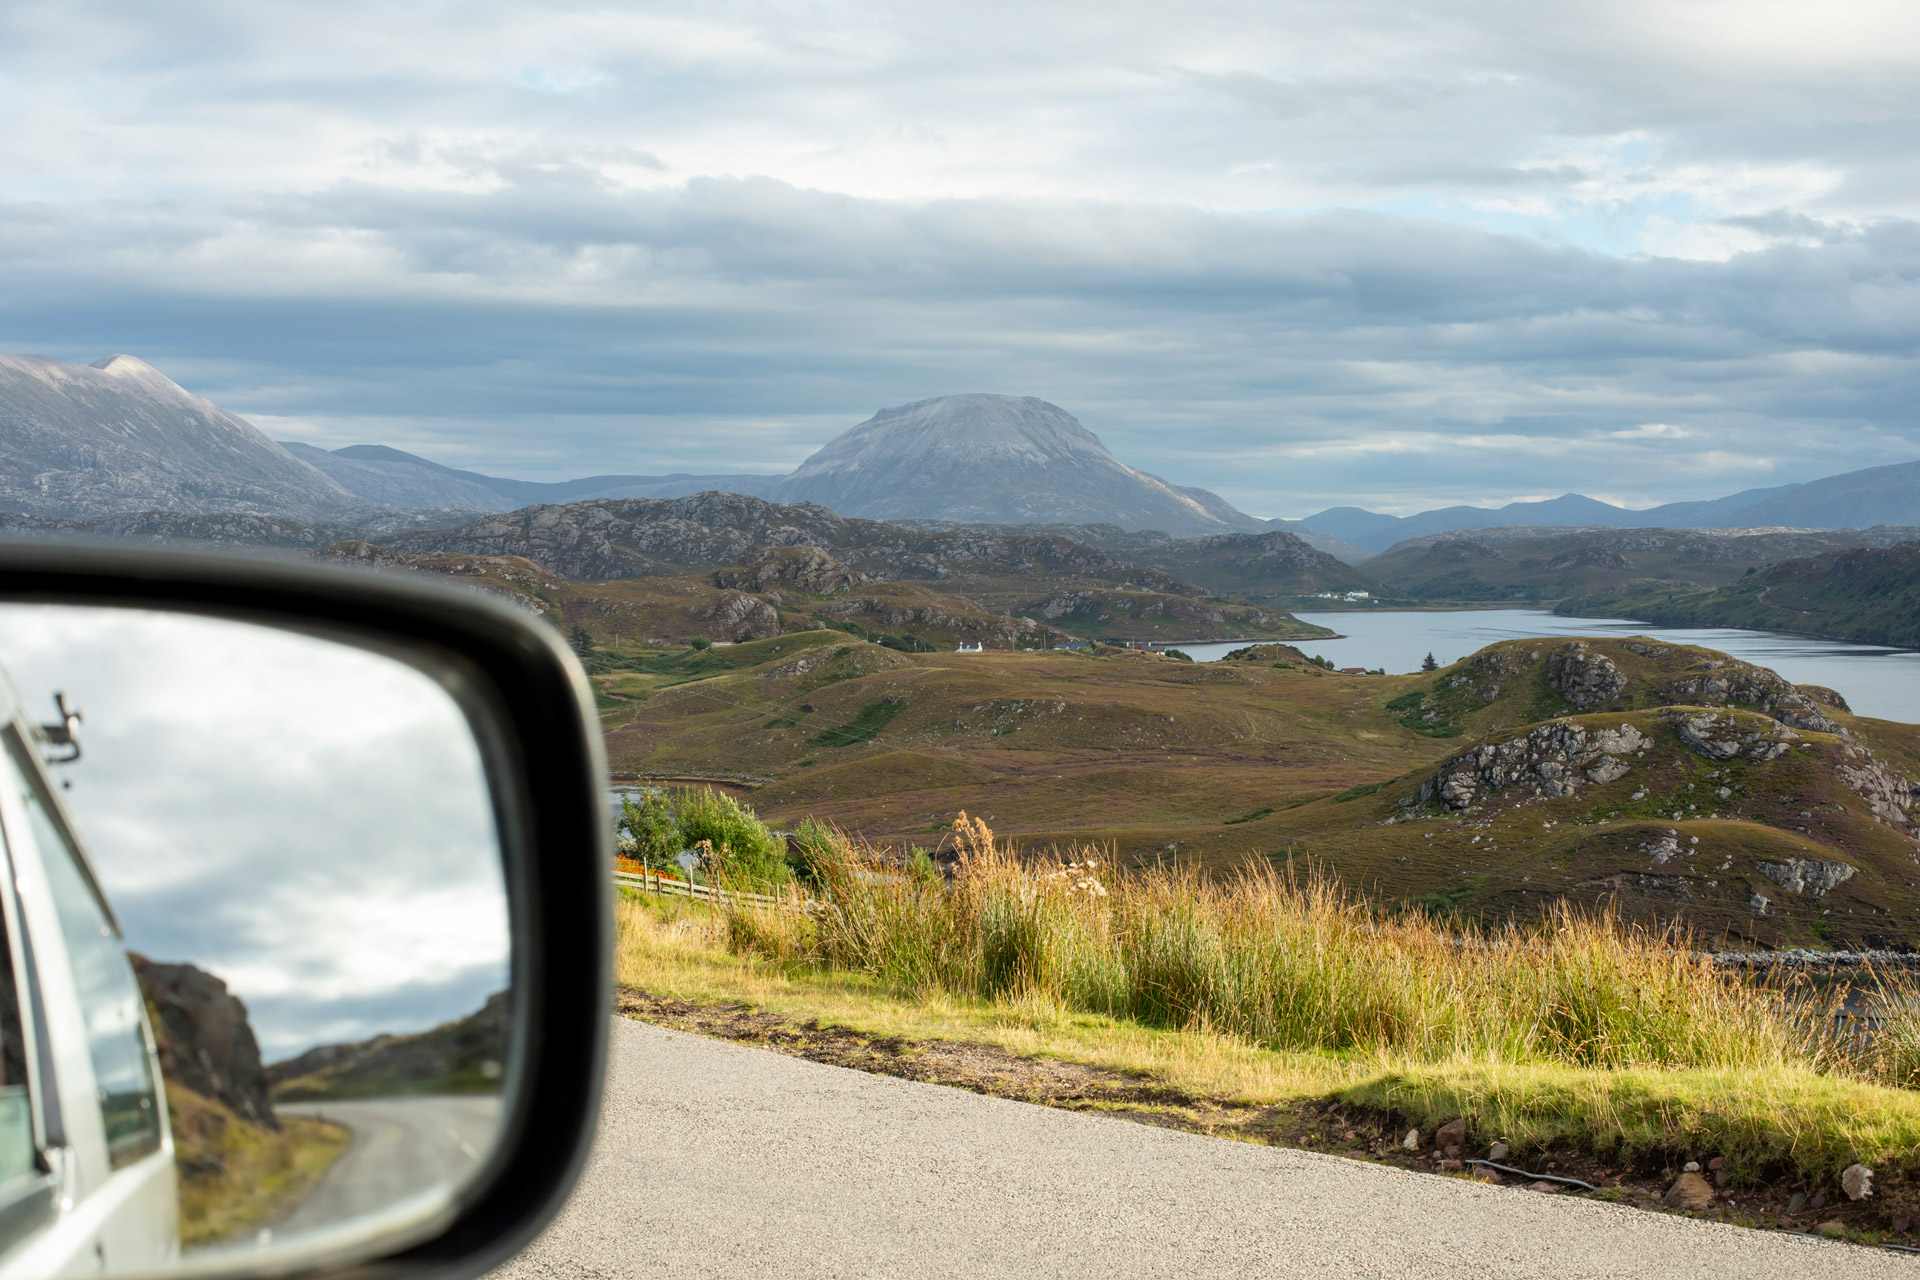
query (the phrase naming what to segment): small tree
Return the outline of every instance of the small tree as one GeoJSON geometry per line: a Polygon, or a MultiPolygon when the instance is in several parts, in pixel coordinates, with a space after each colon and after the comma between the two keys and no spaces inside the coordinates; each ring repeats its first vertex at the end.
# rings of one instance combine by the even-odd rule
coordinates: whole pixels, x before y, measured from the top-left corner
{"type": "Polygon", "coordinates": [[[690,647],[696,651],[709,649],[712,643],[709,638],[702,636],[695,636],[690,642],[690,647]]]}
{"type": "Polygon", "coordinates": [[[1169,649],[1164,651],[1166,657],[1179,661],[1191,663],[1195,660],[1188,654],[1178,649],[1169,649]]]}
{"type": "Polygon", "coordinates": [[[1424,658],[1421,663],[1420,668],[1421,672],[1431,672],[1437,670],[1439,665],[1433,655],[1430,651],[1424,658]]]}
{"type": "Polygon", "coordinates": [[[620,852],[651,868],[664,869],[670,866],[682,848],[672,808],[663,791],[650,789],[642,793],[637,803],[631,796],[623,798],[620,818],[615,831],[620,852]]]}
{"type": "Polygon", "coordinates": [[[592,635],[581,625],[576,623],[572,626],[569,636],[569,645],[577,655],[583,659],[592,655],[595,645],[592,635]]]}

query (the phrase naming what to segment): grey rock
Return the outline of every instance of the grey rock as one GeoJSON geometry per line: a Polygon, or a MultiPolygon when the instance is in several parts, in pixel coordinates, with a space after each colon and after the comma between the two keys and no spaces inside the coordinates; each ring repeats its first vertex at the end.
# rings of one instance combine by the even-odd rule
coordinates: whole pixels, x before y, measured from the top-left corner
{"type": "Polygon", "coordinates": [[[1437,796],[1447,807],[1458,810],[1468,808],[1483,794],[1494,794],[1516,786],[1526,786],[1540,794],[1557,797],[1571,795],[1588,780],[1604,782],[1623,776],[1627,769],[1624,758],[1645,746],[1648,739],[1630,724],[1621,724],[1617,729],[1595,730],[1563,721],[1553,721],[1502,742],[1482,744],[1444,762],[1422,788],[1423,800],[1437,796]]]}
{"type": "Polygon", "coordinates": [[[1846,1168],[1841,1174],[1841,1186],[1849,1200],[1856,1201],[1872,1196],[1873,1170],[1861,1163],[1855,1163],[1846,1168]]]}
{"type": "Polygon", "coordinates": [[[1584,710],[1616,701],[1626,689],[1627,678],[1605,654],[1591,653],[1583,642],[1575,642],[1569,649],[1554,653],[1548,660],[1547,681],[1571,702],[1584,710]]]}
{"type": "Polygon", "coordinates": [[[1856,868],[1842,862],[1820,859],[1790,858],[1779,862],[1760,861],[1755,864],[1758,870],[1770,880],[1791,892],[1823,896],[1833,888],[1856,875],[1856,868]]]}

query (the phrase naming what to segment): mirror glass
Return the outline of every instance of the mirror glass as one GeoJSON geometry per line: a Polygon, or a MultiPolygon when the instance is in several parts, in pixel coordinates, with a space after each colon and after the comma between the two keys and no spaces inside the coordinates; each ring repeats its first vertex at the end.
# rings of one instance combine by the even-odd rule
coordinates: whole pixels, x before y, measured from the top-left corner
{"type": "Polygon", "coordinates": [[[0,825],[6,865],[0,900],[0,1277],[75,1271],[133,1274],[344,1251],[430,1228],[491,1149],[510,1072],[510,929],[501,845],[483,759],[450,672],[335,640],[222,619],[129,609],[0,604],[0,825]]]}

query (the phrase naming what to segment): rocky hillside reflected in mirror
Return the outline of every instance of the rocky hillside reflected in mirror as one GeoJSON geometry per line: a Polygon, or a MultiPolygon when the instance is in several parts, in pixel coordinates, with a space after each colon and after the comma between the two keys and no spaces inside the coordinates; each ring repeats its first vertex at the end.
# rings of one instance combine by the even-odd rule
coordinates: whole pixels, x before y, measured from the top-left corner
{"type": "MultiPolygon", "coordinates": [[[[132,1224],[189,1256],[221,1249],[249,1252],[399,1229],[431,1217],[484,1160],[494,1140],[511,1054],[510,934],[499,840],[483,763],[459,703],[429,671],[346,645],[230,622],[130,610],[0,605],[0,663],[18,691],[21,722],[53,721],[56,690],[82,711],[78,750],[42,738],[29,744],[41,760],[48,833],[71,821],[77,863],[92,867],[137,989],[164,1089],[165,1139],[158,1154],[114,1163],[112,1177],[165,1160],[176,1206],[167,1222],[132,1224]]],[[[38,1101],[73,1101],[64,1081],[37,1080],[38,1101]]],[[[60,840],[36,827],[41,859],[60,840]]]]}

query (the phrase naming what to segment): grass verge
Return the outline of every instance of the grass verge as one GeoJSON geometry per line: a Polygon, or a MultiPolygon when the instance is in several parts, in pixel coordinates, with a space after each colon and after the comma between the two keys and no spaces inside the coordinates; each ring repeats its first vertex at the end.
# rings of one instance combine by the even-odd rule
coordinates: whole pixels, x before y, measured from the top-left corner
{"type": "Polygon", "coordinates": [[[169,1081],[167,1090],[170,1118],[176,1149],[181,1245],[188,1250],[225,1242],[266,1224],[298,1201],[346,1149],[350,1136],[344,1127],[327,1122],[286,1117],[279,1133],[247,1121],[222,1104],[169,1081]]]}

